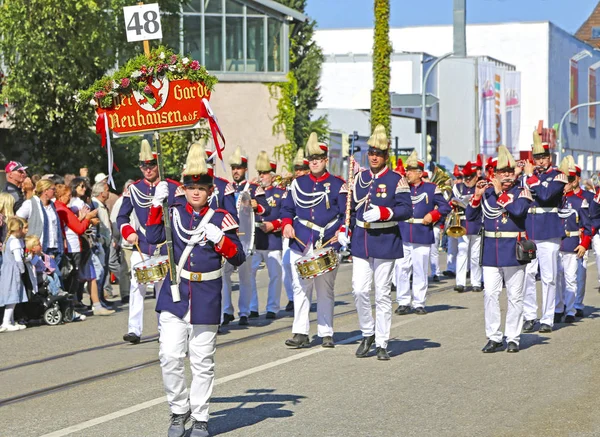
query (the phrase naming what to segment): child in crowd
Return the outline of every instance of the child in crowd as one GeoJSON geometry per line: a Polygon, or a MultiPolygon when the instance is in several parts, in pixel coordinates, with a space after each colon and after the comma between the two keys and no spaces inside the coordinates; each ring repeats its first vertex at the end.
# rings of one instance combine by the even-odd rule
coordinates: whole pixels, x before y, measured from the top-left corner
{"type": "Polygon", "coordinates": [[[2,264],[2,248],[4,240],[7,238],[7,222],[8,218],[14,216],[14,206],[15,200],[13,196],[9,193],[0,193],[0,268],[2,264]]]}
{"type": "Polygon", "coordinates": [[[49,293],[54,296],[64,295],[68,294],[61,289],[60,279],[57,273],[57,267],[55,261],[51,256],[47,255],[42,252],[42,246],[39,237],[35,235],[30,235],[25,237],[25,245],[28,253],[31,257],[31,264],[33,267],[38,280],[37,281],[38,284],[47,279],[49,281],[48,286],[49,293]]]}
{"type": "Polygon", "coordinates": [[[3,321],[0,327],[0,332],[9,331],[15,331],[25,329],[26,325],[15,324],[14,319],[14,311],[16,304],[23,303],[28,301],[24,284],[21,275],[27,271],[24,261],[24,244],[23,239],[26,234],[24,229],[26,224],[24,220],[16,216],[7,219],[7,238],[4,243],[3,252],[3,263],[0,269],[0,275],[2,279],[0,282],[0,306],[5,306],[3,321]]]}

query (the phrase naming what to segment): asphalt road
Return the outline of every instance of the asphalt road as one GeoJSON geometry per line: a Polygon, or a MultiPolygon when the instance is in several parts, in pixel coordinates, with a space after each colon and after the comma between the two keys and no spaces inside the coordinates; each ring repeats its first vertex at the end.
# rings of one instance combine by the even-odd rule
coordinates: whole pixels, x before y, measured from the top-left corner
{"type": "MultiPolygon", "coordinates": [[[[353,356],[360,338],[351,290],[351,265],[341,265],[336,284],[335,349],[321,349],[316,338],[311,349],[289,350],[283,344],[291,335],[291,316],[282,311],[278,320],[255,319],[251,327],[238,327],[234,321],[218,339],[216,385],[213,396],[209,426],[212,435],[243,436],[600,436],[600,418],[596,413],[600,398],[599,355],[596,339],[600,336],[600,300],[595,263],[589,267],[585,318],[572,325],[559,324],[551,334],[523,334],[520,354],[482,354],[481,349],[486,342],[483,323],[483,293],[458,293],[452,291],[453,279],[432,285],[427,303],[429,315],[392,316],[392,339],[388,348],[393,359],[383,363],[372,357],[358,359],[353,356]]],[[[127,307],[111,317],[90,317],[86,321],[54,327],[42,326],[0,336],[0,436],[154,437],[166,435],[169,415],[157,362],[156,322],[153,299],[146,299],[146,340],[136,347],[119,341],[126,328],[127,307]]],[[[261,302],[265,302],[267,273],[260,271],[261,302]]]]}

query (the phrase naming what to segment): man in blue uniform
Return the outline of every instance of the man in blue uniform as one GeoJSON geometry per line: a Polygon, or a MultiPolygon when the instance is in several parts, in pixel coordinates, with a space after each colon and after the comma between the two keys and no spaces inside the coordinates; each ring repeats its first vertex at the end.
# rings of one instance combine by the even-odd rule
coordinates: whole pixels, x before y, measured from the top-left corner
{"type": "MultiPolygon", "coordinates": [[[[445,271],[443,271],[443,275],[450,278],[455,278],[457,269],[458,239],[454,237],[447,236],[447,267],[445,271]]],[[[453,170],[453,175],[455,178],[452,184],[453,187],[463,183],[463,177],[462,168],[456,164],[453,170]]],[[[443,221],[438,226],[444,225],[443,221]]]]}
{"type": "MultiPolygon", "coordinates": [[[[173,226],[173,245],[178,281],[171,281],[170,272],[166,277],[156,307],[161,323],[159,355],[164,385],[171,412],[171,422],[168,432],[168,437],[182,437],[186,434],[185,425],[190,417],[194,420],[190,437],[208,437],[209,402],[214,384],[214,359],[218,326],[221,318],[222,261],[238,266],[244,262],[245,255],[236,233],[238,226],[233,217],[226,210],[210,208],[208,202],[213,190],[213,178],[208,175],[202,146],[195,144],[191,146],[183,176],[185,199],[180,198],[170,210],[173,226]],[[184,361],[187,352],[191,363],[192,381],[190,391],[186,386],[184,361]],[[172,282],[178,282],[178,286],[173,287],[172,282]]],[[[161,182],[163,189],[157,189],[146,223],[148,242],[156,244],[165,240],[165,228],[162,219],[162,204],[168,192],[165,182],[161,182]]]]}
{"type": "Polygon", "coordinates": [[[252,257],[252,298],[250,306],[251,314],[258,313],[259,309],[258,292],[256,282],[256,275],[262,261],[266,264],[269,280],[266,313],[266,319],[275,319],[280,308],[282,281],[282,245],[280,211],[285,189],[273,186],[273,181],[276,170],[276,163],[270,161],[266,151],[261,151],[257,158],[256,166],[261,182],[261,186],[265,192],[265,196],[271,210],[269,214],[257,217],[255,236],[255,251],[252,257]]]}
{"type": "MultiPolygon", "coordinates": [[[[258,217],[259,216],[270,213],[270,207],[267,203],[265,198],[264,191],[260,186],[247,180],[248,159],[239,146],[230,157],[229,162],[232,172],[234,194],[236,202],[236,208],[239,212],[241,205],[240,193],[245,192],[251,197],[252,208],[258,217]]],[[[252,297],[252,282],[251,263],[249,260],[238,267],[239,285],[239,295],[238,306],[240,319],[239,325],[249,325],[248,317],[251,316],[250,309],[250,304],[252,297]]],[[[223,287],[223,325],[227,325],[231,321],[235,320],[234,313],[234,309],[232,301],[232,285],[231,276],[233,272],[233,266],[229,264],[225,265],[223,287]]],[[[243,245],[245,244],[244,250],[248,258],[254,250],[252,246],[253,240],[250,235],[245,235],[243,245]]],[[[258,313],[252,315],[258,318],[258,313]]]]}
{"type": "MultiPolygon", "coordinates": [[[[565,323],[575,323],[578,273],[579,260],[583,259],[591,243],[592,233],[588,201],[579,186],[576,176],[577,171],[573,157],[569,155],[563,158],[559,170],[568,177],[568,182],[565,186],[562,203],[558,213],[562,223],[563,235],[561,239],[557,268],[556,305],[554,323],[561,323],[563,316],[565,323]]],[[[585,276],[582,281],[585,283],[585,276]]]]}
{"type": "MultiPolygon", "coordinates": [[[[156,156],[152,152],[148,141],[143,139],[139,156],[139,163],[143,178],[130,185],[123,195],[123,200],[117,218],[117,224],[123,237],[129,244],[138,245],[142,253],[134,250],[131,256],[131,275],[129,305],[128,333],[123,336],[123,340],[136,344],[140,342],[143,329],[144,300],[147,288],[147,284],[139,284],[136,277],[134,267],[138,264],[160,254],[165,255],[167,251],[164,245],[158,246],[162,241],[155,244],[149,243],[146,237],[145,224],[160,180],[156,156]],[[135,215],[136,220],[132,219],[132,215],[135,215]],[[139,222],[139,226],[133,225],[139,222]]],[[[168,205],[173,204],[179,183],[168,178],[161,188],[167,190],[168,205]]],[[[161,281],[154,285],[157,296],[161,288],[161,281]]]]}
{"type": "MultiPolygon", "coordinates": [[[[387,167],[389,144],[383,125],[377,125],[369,141],[368,157],[370,170],[361,171],[356,175],[352,189],[352,217],[353,231],[351,237],[351,252],[353,256],[353,273],[352,278],[353,292],[359,323],[363,338],[356,352],[357,358],[367,357],[373,341],[376,345],[376,355],[378,360],[390,360],[389,354],[386,349],[390,334],[392,314],[391,287],[395,260],[402,256],[402,243],[398,222],[412,217],[412,207],[408,184],[403,177],[393,172],[387,167]],[[373,318],[370,295],[373,283],[375,290],[375,319],[373,318]]],[[[340,244],[347,247],[350,239],[345,232],[341,232],[338,237],[340,244]]]]}
{"type": "MultiPolygon", "coordinates": [[[[283,230],[283,236],[290,240],[290,262],[295,265],[300,258],[311,255],[321,248],[332,248],[337,253],[340,247],[337,237],[345,215],[347,190],[347,186],[341,178],[332,175],[326,170],[328,146],[318,141],[317,134],[312,132],[307,143],[306,150],[309,163],[310,173],[299,177],[292,182],[282,206],[281,214],[283,230]]],[[[300,278],[297,269],[293,268],[294,282],[294,322],[292,328],[293,338],[286,340],[285,345],[294,348],[308,347],[310,343],[308,335],[310,330],[309,317],[313,283],[317,293],[317,312],[318,336],[322,338],[322,347],[334,347],[333,332],[334,286],[337,268],[313,278],[306,279],[300,278]]]]}
{"type": "Polygon", "coordinates": [[[523,320],[523,291],[526,266],[516,258],[517,239],[526,239],[525,220],[532,202],[531,194],[528,189],[515,185],[515,160],[504,146],[500,146],[498,151],[497,170],[490,182],[480,181],[466,211],[467,220],[475,221],[483,219],[484,230],[482,263],[483,267],[485,331],[488,342],[482,350],[485,354],[495,352],[503,348],[503,334],[500,329],[501,315],[499,296],[504,284],[506,284],[508,302],[504,333],[508,343],[507,352],[518,352],[520,336],[523,320]]]}
{"type": "MultiPolygon", "coordinates": [[[[537,244],[537,258],[527,265],[526,272],[524,298],[524,314],[525,322],[523,326],[524,332],[534,332],[536,323],[538,306],[537,301],[536,276],[539,268],[542,285],[542,305],[539,332],[547,333],[551,332],[554,322],[557,269],[559,247],[561,238],[564,233],[558,214],[558,209],[562,202],[563,192],[568,177],[552,166],[552,157],[547,143],[542,143],[540,136],[534,131],[533,155],[535,166],[530,162],[525,163],[523,170],[525,182],[531,191],[534,201],[527,217],[527,236],[537,244]]],[[[518,174],[521,167],[517,167],[518,174]]]]}
{"type": "Polygon", "coordinates": [[[461,237],[457,237],[458,245],[456,276],[456,285],[454,289],[460,293],[464,292],[466,288],[467,270],[470,270],[470,278],[472,287],[474,292],[481,292],[482,271],[479,260],[481,237],[479,233],[482,225],[481,220],[471,221],[466,219],[465,214],[465,209],[474,193],[476,185],[479,180],[477,166],[477,164],[469,161],[465,165],[462,170],[463,176],[463,182],[454,185],[452,191],[453,196],[451,200],[452,207],[456,210],[460,218],[460,226],[464,227],[466,231],[465,235],[461,237]]]}
{"type": "Polygon", "coordinates": [[[217,154],[212,151],[205,149],[207,158],[206,161],[208,166],[208,174],[213,177],[213,193],[209,201],[211,208],[216,209],[225,209],[237,220],[237,211],[236,206],[235,191],[231,182],[214,174],[215,161],[217,158],[217,154]]]}
{"type": "Polygon", "coordinates": [[[433,225],[441,219],[442,222],[451,209],[438,186],[432,183],[421,181],[425,163],[418,159],[415,150],[405,162],[406,172],[406,178],[409,184],[413,211],[412,218],[406,219],[400,222],[400,227],[404,258],[396,260],[395,267],[398,309],[395,314],[402,315],[409,314],[411,310],[411,301],[415,314],[422,315],[428,314],[425,308],[426,295],[428,284],[428,268],[431,246],[434,241],[433,225]],[[412,296],[410,277],[412,271],[412,296]]]}

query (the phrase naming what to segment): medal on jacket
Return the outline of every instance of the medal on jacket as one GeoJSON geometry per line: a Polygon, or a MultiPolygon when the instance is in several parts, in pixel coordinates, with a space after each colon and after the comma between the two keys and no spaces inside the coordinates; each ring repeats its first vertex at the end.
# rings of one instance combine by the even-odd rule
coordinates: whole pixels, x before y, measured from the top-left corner
{"type": "Polygon", "coordinates": [[[385,184],[379,184],[376,190],[376,195],[377,197],[386,198],[387,196],[386,188],[387,188],[385,184]]]}
{"type": "Polygon", "coordinates": [[[330,183],[324,183],[325,191],[326,197],[325,195],[326,203],[326,208],[329,209],[330,209],[330,205],[329,198],[328,194],[330,193],[330,183]]]}
{"type": "Polygon", "coordinates": [[[504,213],[501,220],[502,224],[506,224],[508,221],[508,219],[506,213],[504,213]]]}

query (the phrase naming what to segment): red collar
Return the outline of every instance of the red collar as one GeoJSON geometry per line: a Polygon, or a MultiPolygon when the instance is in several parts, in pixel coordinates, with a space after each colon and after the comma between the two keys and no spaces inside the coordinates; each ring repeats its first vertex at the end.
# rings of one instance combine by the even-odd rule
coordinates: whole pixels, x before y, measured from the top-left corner
{"type": "Polygon", "coordinates": [[[325,172],[322,176],[317,179],[312,173],[309,173],[309,175],[312,181],[315,182],[321,182],[325,180],[329,177],[329,173],[330,172],[326,171],[325,172]]]}
{"type": "Polygon", "coordinates": [[[149,181],[144,178],[143,181],[145,184],[151,187],[156,187],[157,184],[161,181],[159,177],[154,184],[149,182],[149,181]]]}
{"type": "Polygon", "coordinates": [[[389,169],[386,165],[379,173],[375,174],[370,170],[371,177],[374,179],[376,179],[380,178],[386,174],[388,171],[389,169]]]}
{"type": "Polygon", "coordinates": [[[423,184],[425,183],[421,180],[420,179],[419,183],[415,184],[409,184],[414,187],[418,187],[422,185],[423,184]]]}
{"type": "Polygon", "coordinates": [[[582,190],[579,188],[575,189],[577,190],[573,190],[567,193],[566,196],[567,197],[575,196],[578,197],[582,198],[582,190]]]}
{"type": "MultiPolygon", "coordinates": [[[[189,203],[186,203],[186,204],[185,208],[188,213],[193,214],[199,214],[195,212],[192,207],[189,203]]],[[[207,206],[203,207],[199,213],[200,216],[204,216],[209,208],[208,204],[207,206]]]]}

